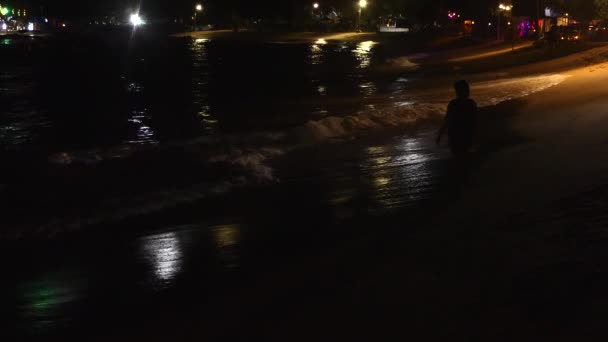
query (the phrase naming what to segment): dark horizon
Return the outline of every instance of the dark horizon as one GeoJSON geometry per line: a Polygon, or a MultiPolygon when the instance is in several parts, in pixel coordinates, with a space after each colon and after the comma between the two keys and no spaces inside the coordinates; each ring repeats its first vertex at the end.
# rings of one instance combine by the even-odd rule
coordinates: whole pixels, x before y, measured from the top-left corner
{"type": "MultiPolygon", "coordinates": [[[[145,15],[156,18],[169,17],[187,17],[191,15],[194,7],[199,1],[185,0],[152,0],[144,1],[122,0],[97,1],[91,0],[78,1],[70,0],[60,0],[56,1],[44,0],[32,1],[17,0],[2,2],[6,6],[28,8],[33,11],[40,11],[49,16],[76,19],[80,17],[90,17],[106,15],[125,16],[138,9],[145,15]]],[[[458,11],[471,18],[480,18],[492,15],[493,8],[497,1],[493,0],[437,0],[433,1],[415,0],[384,0],[380,1],[368,1],[368,13],[375,15],[380,15],[388,13],[401,13],[412,19],[417,19],[421,21],[432,21],[438,19],[443,11],[449,10],[458,11]]],[[[293,0],[289,1],[273,0],[266,0],[255,2],[240,0],[208,0],[200,2],[205,7],[204,14],[209,21],[215,21],[219,19],[228,19],[235,15],[248,18],[273,17],[293,18],[306,14],[315,1],[307,0],[293,0]]],[[[356,0],[329,0],[319,1],[321,8],[338,10],[346,16],[356,13],[356,0]]],[[[514,7],[513,15],[535,16],[537,12],[536,1],[513,1],[514,7]]]]}

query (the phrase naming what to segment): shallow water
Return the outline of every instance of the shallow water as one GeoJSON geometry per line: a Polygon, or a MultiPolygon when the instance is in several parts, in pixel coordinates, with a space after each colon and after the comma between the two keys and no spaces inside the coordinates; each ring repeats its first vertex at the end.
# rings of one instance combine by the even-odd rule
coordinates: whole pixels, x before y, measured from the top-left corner
{"type": "Polygon", "coordinates": [[[61,151],[121,144],[149,144],[221,133],[279,130],[320,117],[350,113],[364,107],[368,98],[383,93],[404,92],[408,85],[397,77],[384,77],[369,71],[395,53],[374,42],[328,44],[324,42],[305,44],[252,43],[149,37],[138,34],[131,36],[119,32],[102,37],[92,36],[69,40],[50,38],[45,40],[9,39],[0,48],[13,59],[6,60],[2,73],[4,101],[9,103],[1,120],[4,128],[0,137],[3,144],[26,148],[33,146],[52,151],[61,151]]]}
{"type": "Polygon", "coordinates": [[[415,138],[375,139],[363,142],[333,144],[320,151],[301,151],[289,156],[275,168],[284,177],[280,184],[239,190],[231,194],[176,207],[156,214],[100,226],[94,230],[55,240],[12,241],[2,244],[2,259],[7,281],[3,283],[3,301],[14,303],[3,307],[4,322],[14,322],[4,333],[34,337],[87,335],[105,326],[105,333],[113,334],[122,329],[139,327],[149,320],[162,319],[169,328],[193,311],[206,315],[221,307],[221,298],[230,297],[232,292],[239,294],[261,274],[271,274],[276,269],[299,267],[312,255],[340,249],[350,240],[395,230],[416,230],[414,222],[422,212],[420,206],[441,197],[449,156],[445,150],[432,148],[432,139],[423,136],[415,138]]]}

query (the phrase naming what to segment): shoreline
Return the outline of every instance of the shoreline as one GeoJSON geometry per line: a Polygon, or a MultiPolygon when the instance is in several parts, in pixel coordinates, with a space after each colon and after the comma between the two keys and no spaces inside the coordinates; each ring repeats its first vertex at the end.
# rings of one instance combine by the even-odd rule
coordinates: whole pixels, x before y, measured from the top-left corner
{"type": "MultiPolygon", "coordinates": [[[[608,45],[568,56],[538,63],[500,70],[503,74],[500,78],[514,78],[518,76],[560,72],[566,70],[565,74],[569,74],[567,70],[573,69],[576,65],[580,65],[580,61],[598,60],[608,54],[608,45]]],[[[69,228],[66,232],[56,231],[52,228],[56,225],[64,225],[71,222],[71,220],[59,220],[55,225],[43,224],[43,225],[31,228],[28,226],[24,227],[22,232],[19,226],[15,226],[16,229],[10,229],[1,233],[0,237],[7,238],[6,240],[12,240],[11,236],[23,236],[34,238],[49,235],[68,236],[73,234],[69,228]],[[47,228],[51,230],[46,231],[47,228]]],[[[450,86],[452,81],[457,75],[451,76],[433,80],[434,86],[427,88],[436,97],[440,95],[444,97],[451,95],[450,86]]],[[[89,223],[89,218],[86,219],[87,224],[77,224],[78,230],[82,232],[86,232],[90,226],[98,226],[102,224],[119,224],[123,221],[131,220],[135,218],[142,218],[139,214],[135,215],[127,215],[127,217],[118,220],[110,219],[104,219],[97,217],[102,215],[98,214],[93,217],[101,220],[98,224],[96,219],[89,223]]],[[[472,84],[474,90],[477,83],[483,83],[484,79],[492,79],[487,75],[479,75],[472,84]]],[[[377,129],[372,132],[367,132],[367,135],[376,135],[381,134],[386,130],[395,131],[389,127],[377,129]]],[[[327,123],[327,127],[331,128],[335,126],[335,120],[327,123]]],[[[153,210],[148,216],[155,216],[160,210],[153,210]]],[[[525,101],[530,96],[525,96],[514,101],[525,101]]],[[[146,207],[149,206],[155,207],[155,203],[146,203],[142,206],[146,207]]],[[[493,111],[494,106],[488,106],[488,111],[493,111]]],[[[465,75],[465,77],[472,77],[478,74],[465,75]]],[[[136,157],[140,158],[147,153],[142,153],[136,157]]],[[[166,151],[170,147],[165,147],[160,151],[166,151]]],[[[485,90],[486,93],[493,90],[491,88],[485,90]]],[[[54,169],[50,166],[47,166],[49,170],[54,169]]],[[[139,210],[132,209],[138,214],[139,210]]],[[[409,128],[402,128],[402,130],[408,130],[409,128]]],[[[188,194],[188,198],[194,195],[188,194]]],[[[137,200],[137,195],[133,200],[137,200]]],[[[105,211],[100,210],[101,214],[105,211]]],[[[80,222],[79,219],[74,222],[80,222]]],[[[73,172],[77,172],[75,168],[73,172]]]]}
{"type": "Polygon", "coordinates": [[[312,32],[290,32],[286,33],[272,32],[241,31],[237,32],[230,30],[213,30],[211,31],[198,31],[178,33],[169,36],[179,38],[190,37],[194,39],[212,39],[216,40],[243,41],[274,42],[297,43],[302,43],[313,42],[321,40],[330,41],[343,41],[360,42],[379,37],[377,32],[352,32],[334,33],[312,32]]]}

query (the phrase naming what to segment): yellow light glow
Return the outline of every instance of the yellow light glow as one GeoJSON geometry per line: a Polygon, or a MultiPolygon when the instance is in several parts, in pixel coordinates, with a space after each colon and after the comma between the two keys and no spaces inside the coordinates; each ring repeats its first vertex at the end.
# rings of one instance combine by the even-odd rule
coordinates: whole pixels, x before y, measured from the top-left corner
{"type": "Polygon", "coordinates": [[[218,250],[218,256],[226,268],[231,268],[238,267],[240,258],[238,246],[240,241],[241,227],[236,224],[232,224],[215,227],[213,230],[214,239],[218,250]]]}
{"type": "Polygon", "coordinates": [[[197,4],[195,8],[197,12],[198,10],[199,12],[203,10],[203,8],[202,4],[197,4]]]}
{"type": "Polygon", "coordinates": [[[364,8],[367,6],[367,0],[360,0],[359,3],[359,7],[364,8]]]}
{"type": "Polygon", "coordinates": [[[322,45],[323,45],[327,44],[326,40],[322,38],[318,39],[316,42],[315,40],[315,44],[322,45]]]}
{"type": "Polygon", "coordinates": [[[370,66],[371,60],[371,51],[376,42],[372,41],[365,41],[359,43],[353,53],[360,63],[360,68],[366,68],[370,66]]]}

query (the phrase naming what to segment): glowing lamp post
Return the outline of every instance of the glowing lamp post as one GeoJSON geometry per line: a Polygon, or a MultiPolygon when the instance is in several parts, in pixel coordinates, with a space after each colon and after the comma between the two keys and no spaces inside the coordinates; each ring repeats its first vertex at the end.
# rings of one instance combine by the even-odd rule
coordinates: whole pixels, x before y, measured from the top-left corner
{"type": "Polygon", "coordinates": [[[145,24],[142,18],[140,17],[138,13],[135,13],[130,16],[130,23],[135,27],[145,24]]]}
{"type": "Polygon", "coordinates": [[[513,6],[511,5],[507,5],[500,3],[498,8],[497,21],[497,40],[500,40],[501,38],[501,24],[500,22],[501,16],[502,11],[509,12],[512,10],[513,6]]]}
{"type": "Polygon", "coordinates": [[[194,14],[193,19],[195,26],[198,22],[198,15],[203,11],[203,7],[201,3],[195,5],[195,10],[194,14]]]}
{"type": "Polygon", "coordinates": [[[317,10],[318,12],[320,6],[318,2],[313,2],[312,5],[310,12],[310,17],[308,25],[309,30],[313,31],[312,30],[314,25],[315,27],[318,22],[318,16],[315,20],[315,17],[318,15],[317,10]]]}
{"type": "Polygon", "coordinates": [[[361,19],[362,9],[366,7],[367,5],[367,0],[360,0],[358,4],[358,15],[357,28],[357,32],[361,32],[360,26],[361,22],[361,19]]]}

